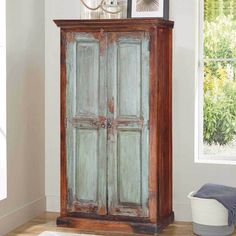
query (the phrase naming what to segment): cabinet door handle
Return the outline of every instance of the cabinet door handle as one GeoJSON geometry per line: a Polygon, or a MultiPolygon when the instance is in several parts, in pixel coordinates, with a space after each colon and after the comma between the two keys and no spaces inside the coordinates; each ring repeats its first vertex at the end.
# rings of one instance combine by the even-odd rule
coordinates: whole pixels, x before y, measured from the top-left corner
{"type": "Polygon", "coordinates": [[[101,124],[101,128],[106,128],[106,122],[102,122],[101,124]]]}
{"type": "Polygon", "coordinates": [[[112,128],[112,123],[109,121],[107,124],[107,128],[112,128]]]}

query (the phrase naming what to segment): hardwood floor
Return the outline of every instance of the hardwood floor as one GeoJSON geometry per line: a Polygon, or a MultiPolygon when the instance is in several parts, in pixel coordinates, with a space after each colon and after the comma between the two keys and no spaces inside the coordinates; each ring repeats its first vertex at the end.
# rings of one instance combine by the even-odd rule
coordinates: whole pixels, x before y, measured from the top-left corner
{"type": "MultiPolygon", "coordinates": [[[[41,232],[46,231],[59,231],[63,232],[80,233],[94,233],[92,232],[82,232],[74,229],[62,228],[57,227],[55,222],[58,215],[59,214],[53,213],[46,213],[34,219],[18,228],[6,235],[4,236],[35,236],[40,234],[41,232]]],[[[175,222],[165,229],[160,235],[165,236],[193,236],[191,223],[183,222],[175,222]]],[[[96,234],[100,235],[113,236],[130,236],[131,234],[126,235],[128,234],[109,233],[99,232],[96,234]]],[[[232,235],[236,236],[236,232],[232,235]]]]}

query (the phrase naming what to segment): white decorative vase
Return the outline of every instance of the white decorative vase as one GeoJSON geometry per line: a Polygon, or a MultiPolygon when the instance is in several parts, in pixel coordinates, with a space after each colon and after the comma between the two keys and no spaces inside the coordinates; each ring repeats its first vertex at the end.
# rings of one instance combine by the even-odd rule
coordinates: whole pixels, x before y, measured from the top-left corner
{"type": "MultiPolygon", "coordinates": [[[[85,6],[82,2],[81,0],[80,2],[80,19],[98,19],[100,18],[101,10],[99,7],[97,10],[91,10],[85,6]]],[[[101,2],[101,0],[83,0],[84,3],[91,8],[95,8],[99,6],[101,2]]]]}
{"type": "Polygon", "coordinates": [[[80,0],[80,18],[83,19],[101,19],[99,18],[106,19],[114,19],[127,18],[127,1],[125,0],[80,0]]]}
{"type": "Polygon", "coordinates": [[[101,18],[106,19],[117,19],[122,18],[122,12],[118,10],[120,10],[120,6],[118,4],[117,0],[105,0],[103,5],[103,9],[101,13],[101,18]]]}

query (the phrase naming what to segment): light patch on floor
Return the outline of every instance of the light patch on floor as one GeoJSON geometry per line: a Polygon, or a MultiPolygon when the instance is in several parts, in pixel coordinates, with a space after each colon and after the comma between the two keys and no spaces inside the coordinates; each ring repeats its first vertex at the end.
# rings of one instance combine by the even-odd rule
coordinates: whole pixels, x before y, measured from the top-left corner
{"type": "Polygon", "coordinates": [[[40,234],[38,235],[41,236],[99,236],[99,235],[83,234],[72,233],[56,232],[49,231],[45,231],[40,234]]]}

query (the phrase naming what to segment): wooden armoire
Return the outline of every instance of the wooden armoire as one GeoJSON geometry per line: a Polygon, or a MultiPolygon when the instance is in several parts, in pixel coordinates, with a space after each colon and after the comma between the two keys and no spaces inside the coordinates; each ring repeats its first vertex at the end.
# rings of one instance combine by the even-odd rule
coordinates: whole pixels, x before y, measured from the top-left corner
{"type": "Polygon", "coordinates": [[[134,233],[155,234],[159,232],[168,224],[173,221],[174,215],[172,209],[172,34],[173,22],[156,18],[142,19],[96,20],[54,20],[61,31],[61,213],[57,220],[57,225],[77,228],[90,231],[116,231],[124,233],[134,233]]]}

